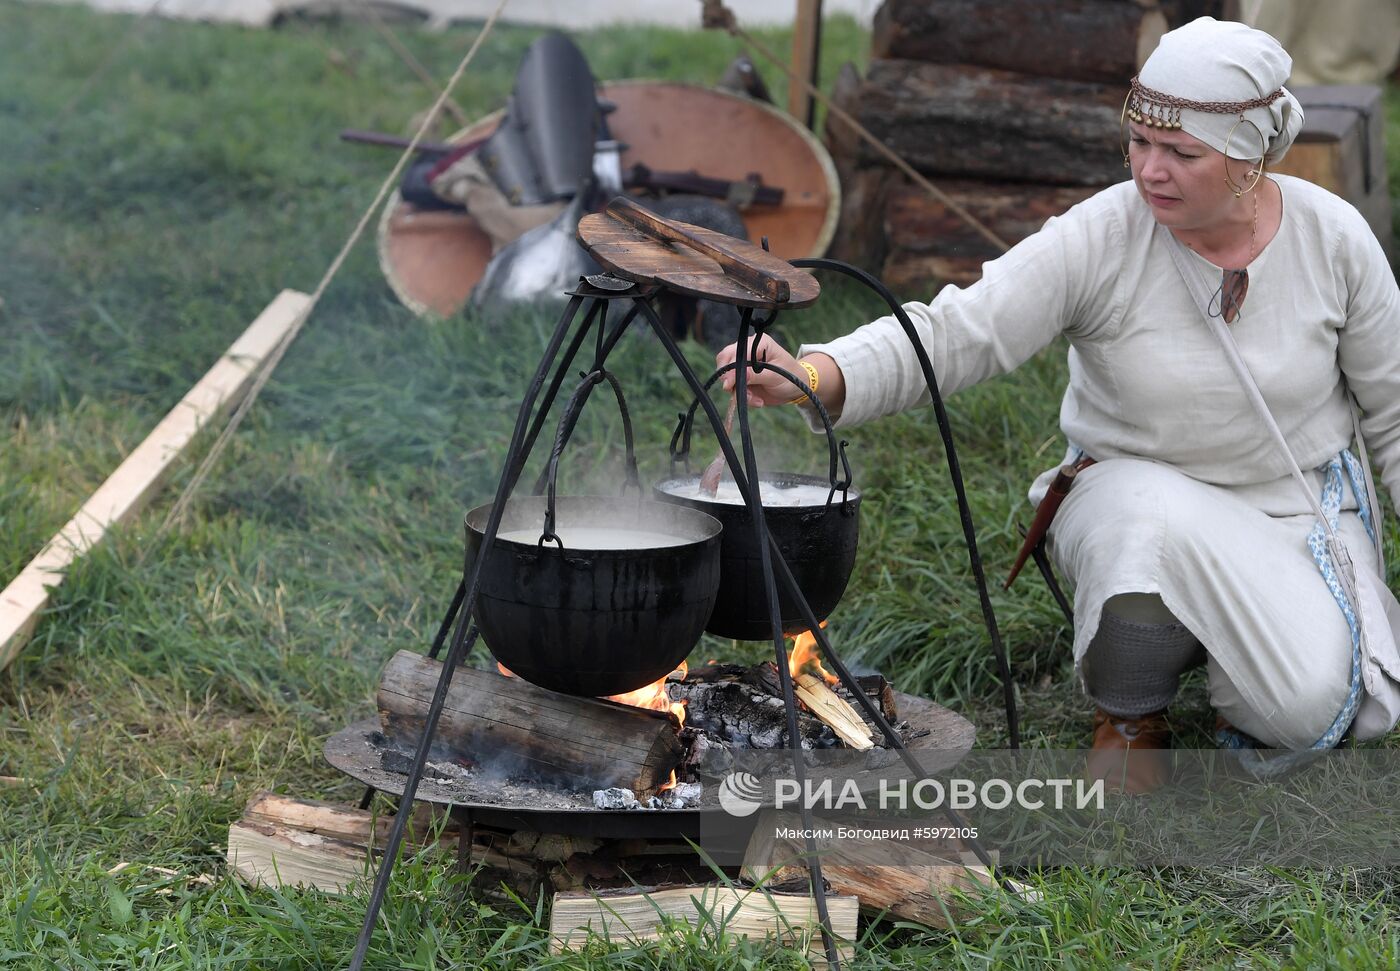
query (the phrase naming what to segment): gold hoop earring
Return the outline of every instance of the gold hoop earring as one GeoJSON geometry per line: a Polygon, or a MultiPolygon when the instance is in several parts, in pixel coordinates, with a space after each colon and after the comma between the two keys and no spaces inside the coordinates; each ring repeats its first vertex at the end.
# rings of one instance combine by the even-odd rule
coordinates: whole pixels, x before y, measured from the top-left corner
{"type": "Polygon", "coordinates": [[[1225,143],[1226,154],[1225,171],[1225,182],[1232,191],[1236,198],[1240,198],[1246,193],[1254,190],[1264,173],[1265,159],[1267,152],[1267,143],[1260,128],[1241,114],[1230,130],[1225,143]],[[1228,150],[1231,146],[1234,134],[1240,124],[1246,122],[1252,126],[1260,138],[1261,150],[1257,167],[1250,172],[1254,180],[1247,186],[1241,186],[1234,182],[1230,175],[1228,166],[1229,162],[1228,150]]]}

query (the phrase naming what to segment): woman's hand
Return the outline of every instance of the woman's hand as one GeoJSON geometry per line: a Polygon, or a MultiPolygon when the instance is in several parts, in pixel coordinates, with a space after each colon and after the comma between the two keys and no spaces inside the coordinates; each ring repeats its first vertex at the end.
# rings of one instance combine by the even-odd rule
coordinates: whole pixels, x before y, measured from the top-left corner
{"type": "MultiPolygon", "coordinates": [[[[750,364],[747,382],[748,404],[753,407],[785,404],[793,400],[800,392],[800,388],[769,367],[757,373],[750,364]]],[[[751,355],[754,360],[770,363],[802,379],[806,378],[806,373],[795,357],[768,335],[764,335],[759,341],[756,351],[751,355]]],[[[732,344],[723,348],[716,356],[717,368],[732,364],[737,360],[737,344],[732,344]]],[[[733,393],[739,371],[735,369],[724,374],[721,378],[723,389],[733,393]]]]}

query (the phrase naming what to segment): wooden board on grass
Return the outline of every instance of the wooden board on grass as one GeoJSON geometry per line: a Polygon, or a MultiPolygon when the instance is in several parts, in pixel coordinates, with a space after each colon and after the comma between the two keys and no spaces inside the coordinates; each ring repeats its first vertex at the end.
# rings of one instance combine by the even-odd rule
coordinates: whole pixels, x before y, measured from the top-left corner
{"type": "MultiPolygon", "coordinates": [[[[642,942],[659,940],[667,932],[666,921],[680,921],[702,931],[722,928],[726,933],[742,937],[771,937],[787,946],[806,947],[808,959],[817,967],[827,966],[814,897],[810,895],[714,884],[653,889],[640,892],[606,893],[556,893],[550,916],[551,950],[556,953],[585,945],[591,934],[611,941],[642,942]]],[[[855,897],[828,894],[826,900],[839,954],[844,961],[852,956],[860,904],[855,897]]]]}
{"type": "Polygon", "coordinates": [[[60,585],[69,567],[104,537],[108,530],[131,519],[149,500],[172,465],[206,424],[230,411],[251,386],[261,366],[311,306],[309,295],[286,289],[275,298],[214,365],[92,495],[60,531],[0,594],[0,670],[6,667],[23,649],[49,602],[52,589],[60,585]]]}

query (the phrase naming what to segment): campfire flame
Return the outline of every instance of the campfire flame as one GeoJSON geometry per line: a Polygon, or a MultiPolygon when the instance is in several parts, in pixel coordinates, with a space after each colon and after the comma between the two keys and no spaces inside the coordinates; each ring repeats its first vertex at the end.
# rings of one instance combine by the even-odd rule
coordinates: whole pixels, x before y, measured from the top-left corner
{"type": "MultiPolygon", "coordinates": [[[[667,692],[666,681],[673,676],[683,680],[688,674],[688,664],[683,660],[674,671],[653,683],[633,691],[607,697],[608,700],[636,707],[666,712],[670,712],[677,720],[679,725],[683,727],[685,720],[685,701],[673,701],[667,692]]],[[[675,784],[674,780],[663,789],[675,784]]]]}
{"type": "MultiPolygon", "coordinates": [[[[825,670],[821,663],[816,638],[812,631],[808,630],[796,635],[788,659],[789,674],[795,679],[805,668],[811,668],[813,672],[823,678],[828,685],[835,685],[840,679],[825,670]]],[[[827,625],[825,621],[821,621],[820,628],[825,629],[827,625]]]]}
{"type": "MultiPolygon", "coordinates": [[[[688,665],[683,659],[676,669],[651,684],[629,692],[608,696],[604,699],[635,707],[671,713],[676,719],[680,728],[684,726],[686,701],[673,701],[668,694],[666,687],[667,680],[673,677],[684,680],[688,673],[688,665]]],[[[496,666],[501,674],[507,677],[517,677],[510,670],[498,661],[496,666]]],[[[664,789],[675,785],[674,779],[664,789]]]]}
{"type": "MultiPolygon", "coordinates": [[[[683,659],[674,671],[653,683],[637,690],[607,697],[608,699],[626,705],[671,713],[676,719],[679,727],[684,725],[686,701],[675,701],[670,698],[666,686],[667,680],[673,677],[683,680],[688,674],[688,665],[683,659]]],[[[659,795],[675,787],[678,781],[673,768],[667,781],[656,790],[659,795]]]]}

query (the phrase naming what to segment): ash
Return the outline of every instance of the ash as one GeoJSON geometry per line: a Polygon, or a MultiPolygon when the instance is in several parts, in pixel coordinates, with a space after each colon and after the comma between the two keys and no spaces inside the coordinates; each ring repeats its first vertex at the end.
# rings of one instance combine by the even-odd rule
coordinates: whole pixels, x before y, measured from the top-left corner
{"type": "MultiPolygon", "coordinates": [[[[542,810],[594,809],[590,796],[537,780],[512,777],[493,768],[467,762],[450,749],[434,744],[425,765],[419,796],[433,801],[514,808],[525,806],[542,810]]],[[[370,731],[363,737],[368,760],[386,777],[397,777],[396,785],[383,787],[389,792],[403,787],[402,779],[410,770],[414,753],[411,739],[393,739],[378,731],[370,731]]]]}
{"type": "Polygon", "coordinates": [[[678,784],[671,789],[651,797],[644,803],[640,803],[632,791],[624,788],[616,787],[593,791],[593,804],[596,809],[606,810],[667,809],[683,809],[694,808],[699,804],[703,791],[703,785],[698,782],[686,782],[678,784]]]}
{"type": "MultiPolygon", "coordinates": [[[[718,807],[717,797],[704,801],[704,786],[698,782],[683,782],[640,803],[629,789],[615,788],[593,791],[505,770],[503,766],[468,764],[450,749],[436,745],[430,750],[417,797],[443,803],[550,811],[612,809],[638,811],[670,811],[718,807]]],[[[393,739],[378,731],[367,731],[363,737],[365,760],[379,778],[366,778],[373,785],[386,791],[401,790],[415,754],[410,740],[393,739]]]]}

